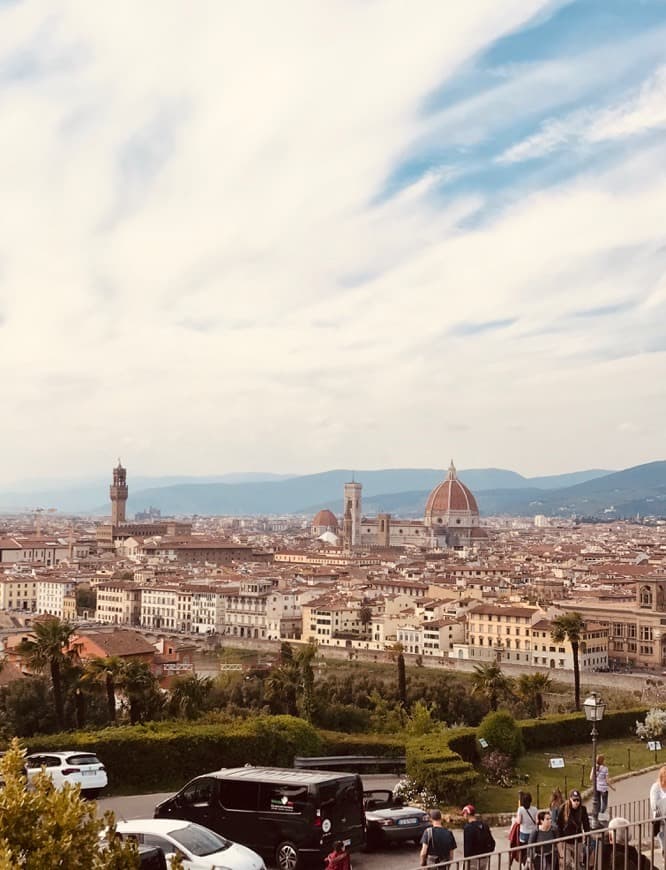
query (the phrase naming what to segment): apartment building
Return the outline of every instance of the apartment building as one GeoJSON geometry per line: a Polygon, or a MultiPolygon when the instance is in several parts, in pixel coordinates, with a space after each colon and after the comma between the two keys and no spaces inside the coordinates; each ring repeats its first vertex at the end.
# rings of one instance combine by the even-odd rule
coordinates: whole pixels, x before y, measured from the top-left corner
{"type": "Polygon", "coordinates": [[[139,625],[141,617],[141,588],[130,581],[114,581],[98,584],[97,589],[97,599],[95,617],[98,622],[112,624],[139,625]]]}
{"type": "Polygon", "coordinates": [[[63,620],[66,607],[65,602],[65,598],[75,591],[76,583],[74,580],[67,578],[39,578],[37,582],[36,609],[38,613],[53,615],[63,620]]]}
{"type": "Polygon", "coordinates": [[[140,624],[144,627],[158,630],[165,629],[180,631],[191,631],[191,591],[182,587],[161,585],[163,586],[143,587],[141,592],[140,624]]]}
{"type": "Polygon", "coordinates": [[[31,612],[37,609],[37,578],[31,575],[18,574],[16,575],[1,575],[0,580],[0,609],[7,610],[19,610],[31,612]]]}
{"type": "Polygon", "coordinates": [[[370,624],[363,624],[360,618],[361,602],[357,599],[350,599],[335,593],[331,593],[302,605],[302,639],[307,641],[314,640],[321,645],[341,645],[335,641],[353,638],[370,640],[370,624]]]}
{"type": "Polygon", "coordinates": [[[234,637],[255,638],[263,639],[267,637],[268,627],[267,623],[268,599],[274,585],[272,580],[248,577],[240,580],[237,587],[221,591],[222,603],[221,615],[223,621],[219,629],[220,633],[234,637]]]}
{"type": "Polygon", "coordinates": [[[463,642],[465,633],[464,622],[445,618],[443,619],[435,619],[422,623],[404,623],[398,625],[396,635],[397,642],[401,643],[405,652],[425,656],[448,656],[453,650],[455,644],[463,642]]]}

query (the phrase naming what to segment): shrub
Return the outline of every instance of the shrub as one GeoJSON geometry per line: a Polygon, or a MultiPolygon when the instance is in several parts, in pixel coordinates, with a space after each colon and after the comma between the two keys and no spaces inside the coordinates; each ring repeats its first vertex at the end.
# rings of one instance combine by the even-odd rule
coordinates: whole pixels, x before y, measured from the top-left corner
{"type": "Polygon", "coordinates": [[[489,784],[498,785],[504,787],[508,787],[512,785],[514,772],[512,760],[510,756],[495,750],[484,755],[481,761],[481,767],[486,779],[489,784]]]}
{"type": "Polygon", "coordinates": [[[635,731],[638,737],[642,740],[652,740],[663,736],[666,730],[666,710],[654,708],[647,712],[644,723],[636,721],[635,731]]]}
{"type": "Polygon", "coordinates": [[[223,767],[241,766],[247,764],[292,767],[294,755],[320,755],[323,744],[315,729],[303,720],[286,716],[258,716],[252,719],[226,724],[197,725],[179,721],[110,728],[97,732],[82,732],[41,737],[26,741],[30,752],[60,749],[64,746],[98,753],[108,770],[111,788],[116,792],[131,791],[162,790],[182,785],[196,775],[223,767]]]}
{"type": "Polygon", "coordinates": [[[514,763],[524,751],[523,739],[520,727],[509,712],[503,710],[488,714],[482,721],[477,732],[477,738],[486,740],[491,751],[497,751],[508,756],[514,763]]]}

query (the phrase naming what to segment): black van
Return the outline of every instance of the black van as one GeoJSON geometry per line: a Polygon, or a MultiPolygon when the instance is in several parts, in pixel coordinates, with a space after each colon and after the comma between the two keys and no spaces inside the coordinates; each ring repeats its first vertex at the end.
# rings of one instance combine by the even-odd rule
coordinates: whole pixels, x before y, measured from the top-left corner
{"type": "Polygon", "coordinates": [[[239,768],[225,768],[194,778],[175,795],[159,804],[154,813],[156,818],[171,817],[196,822],[252,849],[277,864],[279,870],[297,870],[306,862],[319,861],[330,852],[335,841],[340,839],[352,850],[362,847],[365,839],[365,821],[362,783],[359,774],[339,774],[328,771],[302,770],[246,766],[239,768]]]}

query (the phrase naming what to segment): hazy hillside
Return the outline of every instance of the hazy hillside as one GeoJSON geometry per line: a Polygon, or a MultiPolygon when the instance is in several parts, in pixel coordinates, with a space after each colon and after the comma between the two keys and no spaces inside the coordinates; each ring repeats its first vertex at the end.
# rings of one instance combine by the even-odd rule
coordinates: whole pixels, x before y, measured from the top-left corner
{"type": "MultiPolygon", "coordinates": [[[[128,516],[153,505],[166,515],[257,514],[312,513],[324,506],[341,513],[343,484],[354,477],[363,484],[364,510],[369,514],[382,510],[405,516],[421,516],[429,491],[446,477],[445,469],[401,469],[361,470],[338,469],[310,475],[290,476],[267,473],[242,473],[205,477],[178,476],[155,478],[128,475],[129,493],[128,516]]],[[[511,470],[493,468],[459,470],[459,476],[476,496],[482,514],[506,513],[515,514],[591,512],[608,507],[609,501],[634,505],[645,499],[660,499],[660,493],[651,485],[663,463],[653,463],[613,474],[596,469],[529,479],[511,470]]],[[[0,493],[0,511],[21,511],[37,507],[54,508],[66,512],[109,514],[108,479],[77,483],[70,487],[0,493]]]]}

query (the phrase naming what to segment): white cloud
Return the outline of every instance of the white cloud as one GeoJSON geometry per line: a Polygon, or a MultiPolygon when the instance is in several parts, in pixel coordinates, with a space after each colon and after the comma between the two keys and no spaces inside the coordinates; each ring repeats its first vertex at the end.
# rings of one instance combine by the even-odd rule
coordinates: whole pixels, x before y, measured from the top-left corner
{"type": "MultiPolygon", "coordinates": [[[[599,422],[611,414],[619,384],[639,404],[650,366],[663,372],[663,359],[651,345],[649,361],[634,355],[636,334],[655,344],[662,303],[654,294],[666,185],[658,154],[639,152],[636,159],[509,204],[476,226],[491,193],[440,199],[436,187],[459,168],[435,167],[393,197],[378,199],[387,179],[423,131],[423,101],[457,66],[547,3],[485,0],[455,8],[432,0],[415,11],[401,2],[197,4],[198,15],[178,2],[93,4],[81,1],[61,4],[46,28],[38,5],[20,4],[0,12],[0,70],[10,58],[23,77],[0,80],[0,185],[7,222],[0,243],[0,373],[3,383],[3,449],[14,476],[104,470],[121,448],[128,466],[144,473],[247,470],[304,471],[334,466],[447,464],[452,452],[462,465],[507,464],[524,471],[623,463],[624,436],[596,430],[587,450],[561,437],[571,426],[568,410],[592,394],[603,406],[599,422]],[[603,328],[587,321],[567,326],[566,337],[548,330],[564,312],[634,298],[636,309],[603,328]],[[514,318],[515,327],[461,337],[455,326],[514,318]],[[624,254],[608,269],[606,253],[626,245],[642,255],[624,254]],[[642,301],[651,291],[655,310],[642,323],[642,301]],[[523,424],[532,448],[516,441],[515,426],[523,424]],[[550,438],[554,455],[543,456],[550,438]]],[[[641,407],[646,450],[661,444],[641,407]]]]}
{"type": "Polygon", "coordinates": [[[666,66],[662,66],[644,82],[640,89],[619,104],[596,111],[587,109],[579,110],[561,118],[554,118],[545,122],[537,133],[508,148],[498,159],[499,163],[513,163],[543,157],[563,147],[582,145],[592,145],[633,136],[666,127],[666,66]]]}

